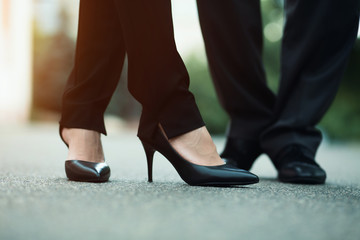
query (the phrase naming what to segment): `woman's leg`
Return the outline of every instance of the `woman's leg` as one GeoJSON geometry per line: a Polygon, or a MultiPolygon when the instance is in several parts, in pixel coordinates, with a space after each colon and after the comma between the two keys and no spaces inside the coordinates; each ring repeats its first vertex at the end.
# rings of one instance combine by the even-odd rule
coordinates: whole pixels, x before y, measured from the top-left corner
{"type": "Polygon", "coordinates": [[[62,117],[60,123],[62,129],[62,135],[65,141],[69,146],[69,152],[68,159],[76,159],[96,162],[100,162],[104,160],[100,138],[100,133],[106,134],[103,118],[104,112],[107,106],[119,80],[124,59],[125,53],[121,35],[120,25],[117,13],[111,1],[81,0],[80,7],[79,26],[75,60],[75,65],[67,83],[63,98],[63,102],[62,117]]]}
{"type": "Polygon", "coordinates": [[[114,0],[118,10],[129,63],[128,75],[129,79],[129,89],[133,96],[142,104],[143,108],[138,134],[141,139],[151,139],[155,131],[160,125],[174,148],[188,160],[203,165],[218,165],[223,163],[218,154],[209,134],[206,129],[192,94],[188,91],[189,83],[189,77],[183,61],[177,51],[174,39],[171,9],[171,0],[163,0],[150,1],[142,0],[114,0]]]}

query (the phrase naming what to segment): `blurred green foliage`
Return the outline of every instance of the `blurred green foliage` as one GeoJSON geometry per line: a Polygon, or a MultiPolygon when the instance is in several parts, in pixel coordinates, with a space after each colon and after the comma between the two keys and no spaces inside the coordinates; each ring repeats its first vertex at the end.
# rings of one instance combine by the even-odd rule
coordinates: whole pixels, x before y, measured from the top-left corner
{"type": "Polygon", "coordinates": [[[347,69],[341,83],[339,91],[332,106],[324,117],[320,124],[322,128],[331,139],[338,140],[360,140],[360,96],[359,92],[360,88],[360,41],[359,37],[355,44],[354,48],[350,57],[347,69]]]}
{"type": "Polygon", "coordinates": [[[187,68],[189,72],[190,78],[190,90],[194,93],[196,101],[200,111],[209,131],[213,134],[220,134],[224,133],[228,119],[227,115],[220,105],[212,82],[208,68],[207,63],[204,58],[205,57],[201,58],[194,54],[188,57],[185,62],[187,68]]]}

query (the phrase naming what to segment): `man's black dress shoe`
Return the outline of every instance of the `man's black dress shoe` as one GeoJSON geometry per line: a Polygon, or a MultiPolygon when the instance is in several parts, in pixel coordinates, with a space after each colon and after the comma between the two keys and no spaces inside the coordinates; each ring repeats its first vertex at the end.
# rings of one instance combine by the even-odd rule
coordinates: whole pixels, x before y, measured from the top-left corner
{"type": "Polygon", "coordinates": [[[278,179],[282,182],[292,183],[315,184],[324,184],[326,177],[326,172],[317,164],[313,158],[311,153],[304,147],[300,145],[289,145],[282,150],[274,160],[274,164],[278,171],[278,179]]]}
{"type": "Polygon", "coordinates": [[[226,163],[228,165],[234,166],[238,168],[246,170],[250,170],[254,162],[261,153],[262,155],[262,151],[258,142],[254,140],[247,140],[231,138],[228,138],[223,152],[220,156],[226,163]]]}

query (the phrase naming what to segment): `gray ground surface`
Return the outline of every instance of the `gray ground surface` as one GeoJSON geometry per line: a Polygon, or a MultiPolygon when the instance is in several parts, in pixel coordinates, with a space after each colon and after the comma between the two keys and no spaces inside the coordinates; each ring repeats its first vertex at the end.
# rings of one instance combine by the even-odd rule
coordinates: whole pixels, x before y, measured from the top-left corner
{"type": "MultiPolygon", "coordinates": [[[[69,181],[65,178],[64,169],[65,147],[58,138],[56,125],[34,125],[30,126],[0,126],[0,240],[21,239],[161,239],[333,239],[360,239],[360,150],[359,145],[322,144],[318,154],[318,161],[327,170],[328,179],[326,184],[320,186],[283,184],[276,181],[276,173],[267,158],[263,156],[257,161],[253,172],[260,176],[260,183],[252,186],[228,188],[202,187],[192,187],[185,184],[166,160],[157,153],[154,165],[154,183],[146,183],[146,161],[141,145],[132,131],[115,131],[104,139],[106,158],[112,169],[111,181],[103,184],[79,183],[69,181]]],[[[224,138],[216,138],[217,146],[222,149],[224,138]]]]}

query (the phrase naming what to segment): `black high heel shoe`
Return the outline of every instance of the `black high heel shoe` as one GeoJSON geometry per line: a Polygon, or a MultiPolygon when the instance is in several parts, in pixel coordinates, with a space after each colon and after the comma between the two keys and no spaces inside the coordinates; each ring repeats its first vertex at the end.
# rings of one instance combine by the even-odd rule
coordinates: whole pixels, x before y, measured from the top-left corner
{"type": "Polygon", "coordinates": [[[160,129],[159,127],[154,134],[152,140],[140,139],[143,145],[146,154],[148,167],[148,181],[152,183],[152,174],[153,156],[156,150],[166,157],[175,168],[180,176],[187,184],[197,186],[219,186],[244,185],[258,183],[259,181],[257,176],[247,171],[226,165],[226,164],[218,166],[203,166],[191,163],[179,155],[176,150],[172,147],[167,139],[160,129]]]}
{"type": "MultiPolygon", "coordinates": [[[[65,171],[67,176],[69,180],[75,181],[88,182],[104,182],[108,181],[111,173],[110,168],[105,162],[101,163],[97,163],[93,162],[78,160],[65,160],[65,171]]],[[[60,127],[59,132],[62,140],[68,148],[69,146],[65,141],[62,136],[62,127],[60,127]]]]}

